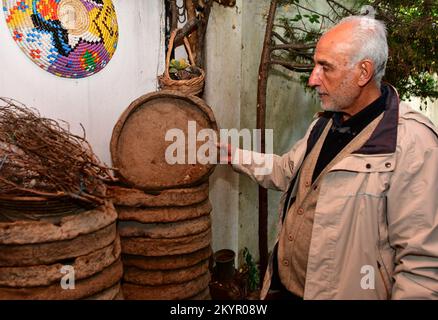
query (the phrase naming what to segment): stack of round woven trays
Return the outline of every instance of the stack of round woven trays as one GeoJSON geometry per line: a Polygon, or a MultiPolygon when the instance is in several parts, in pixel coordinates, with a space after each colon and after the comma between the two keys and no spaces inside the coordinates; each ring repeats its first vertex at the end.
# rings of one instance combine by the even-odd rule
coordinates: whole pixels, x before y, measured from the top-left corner
{"type": "Polygon", "coordinates": [[[166,131],[173,129],[179,129],[187,134],[188,121],[196,122],[197,130],[210,129],[218,131],[211,109],[199,98],[171,91],[162,91],[141,97],[132,103],[119,120],[114,129],[111,144],[112,160],[122,184],[109,187],[108,193],[115,205],[119,215],[118,230],[121,238],[122,252],[122,260],[124,265],[123,292],[126,299],[151,300],[163,300],[210,299],[209,288],[210,276],[209,265],[211,254],[211,228],[208,178],[214,169],[214,165],[186,164],[170,164],[165,160],[166,149],[171,142],[165,142],[166,131]]]}
{"type": "Polygon", "coordinates": [[[123,271],[120,255],[121,250],[116,228],[117,214],[112,203],[107,202],[103,205],[87,210],[61,201],[32,197],[20,197],[13,199],[0,199],[0,299],[58,300],[71,299],[95,299],[110,300],[123,298],[120,283],[123,271]]]}
{"type": "Polygon", "coordinates": [[[114,181],[110,169],[100,162],[94,154],[85,138],[73,134],[55,120],[41,117],[37,111],[9,98],[0,98],[0,299],[42,299],[46,300],[81,299],[111,299],[122,298],[120,283],[123,271],[121,260],[121,248],[116,226],[117,214],[113,205],[106,197],[106,180],[114,181]]]}

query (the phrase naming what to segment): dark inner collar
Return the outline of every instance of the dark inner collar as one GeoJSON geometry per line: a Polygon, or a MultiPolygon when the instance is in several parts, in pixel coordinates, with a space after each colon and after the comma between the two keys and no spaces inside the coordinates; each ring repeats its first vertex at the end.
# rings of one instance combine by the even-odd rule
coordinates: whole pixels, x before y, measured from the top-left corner
{"type": "Polygon", "coordinates": [[[358,133],[382,113],[385,109],[387,93],[387,88],[384,86],[382,86],[381,93],[380,97],[378,98],[362,110],[345,121],[343,121],[343,112],[333,112],[333,129],[342,132],[351,132],[358,133]]]}

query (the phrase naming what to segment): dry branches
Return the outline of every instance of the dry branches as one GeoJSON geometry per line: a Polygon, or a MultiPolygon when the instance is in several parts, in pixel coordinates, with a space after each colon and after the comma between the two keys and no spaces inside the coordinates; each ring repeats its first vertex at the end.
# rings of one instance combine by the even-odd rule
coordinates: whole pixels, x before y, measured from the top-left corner
{"type": "Polygon", "coordinates": [[[97,159],[85,138],[74,135],[69,131],[68,124],[64,123],[66,129],[54,120],[41,117],[38,112],[10,99],[0,98],[0,198],[27,197],[63,198],[67,197],[77,202],[97,205],[102,204],[105,196],[105,180],[113,180],[110,170],[97,159]]]}

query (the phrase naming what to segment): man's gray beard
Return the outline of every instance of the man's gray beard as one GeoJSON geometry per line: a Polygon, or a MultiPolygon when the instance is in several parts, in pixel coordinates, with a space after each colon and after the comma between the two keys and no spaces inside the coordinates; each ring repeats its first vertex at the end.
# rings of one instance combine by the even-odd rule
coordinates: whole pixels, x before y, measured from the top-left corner
{"type": "Polygon", "coordinates": [[[340,110],[340,108],[336,106],[332,106],[324,107],[322,101],[321,104],[321,109],[324,111],[335,112],[339,112],[340,110]]]}

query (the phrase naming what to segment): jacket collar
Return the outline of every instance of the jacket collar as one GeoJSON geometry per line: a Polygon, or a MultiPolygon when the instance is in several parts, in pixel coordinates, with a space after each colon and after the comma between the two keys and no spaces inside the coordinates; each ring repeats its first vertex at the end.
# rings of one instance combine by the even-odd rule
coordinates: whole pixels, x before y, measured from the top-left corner
{"type": "Polygon", "coordinates": [[[400,101],[399,96],[395,88],[388,84],[382,82],[382,87],[386,88],[387,92],[387,98],[386,96],[384,116],[366,143],[359,149],[354,152],[354,154],[384,154],[393,153],[396,151],[398,123],[399,117],[399,109],[400,101]]]}
{"type": "MultiPolygon", "coordinates": [[[[355,154],[387,154],[394,153],[396,150],[400,102],[398,93],[394,87],[386,83],[382,83],[382,89],[386,90],[386,99],[384,105],[384,112],[383,117],[379,124],[365,144],[357,150],[352,153],[355,154]]],[[[306,157],[315,144],[328,122],[333,116],[333,112],[327,111],[317,113],[318,120],[312,129],[307,142],[306,157]]]]}

